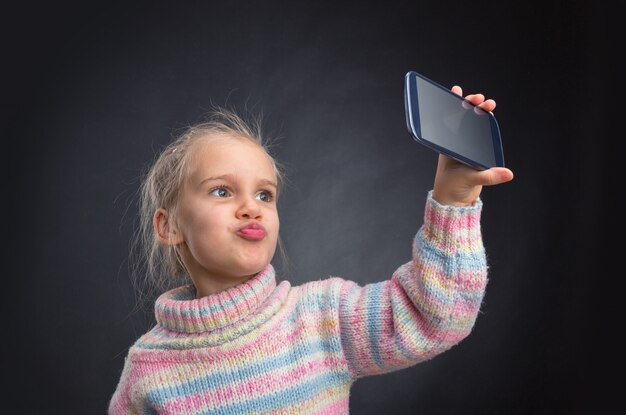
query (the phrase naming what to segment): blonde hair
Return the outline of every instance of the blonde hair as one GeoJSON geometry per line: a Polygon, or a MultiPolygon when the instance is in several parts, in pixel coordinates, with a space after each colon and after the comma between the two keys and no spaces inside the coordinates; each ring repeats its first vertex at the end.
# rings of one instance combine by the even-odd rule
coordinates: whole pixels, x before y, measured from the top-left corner
{"type": "MultiPolygon", "coordinates": [[[[265,141],[261,133],[261,121],[258,117],[247,120],[231,109],[214,106],[201,122],[187,127],[157,155],[156,159],[143,178],[139,190],[139,219],[138,228],[131,242],[131,278],[141,303],[171,288],[191,281],[176,246],[159,243],[153,224],[154,213],[160,208],[167,210],[170,221],[175,223],[180,193],[189,174],[193,159],[191,148],[201,140],[210,140],[216,136],[249,140],[265,150],[274,168],[280,193],[284,181],[282,169],[270,153],[269,142],[265,141]]],[[[284,257],[284,250],[279,237],[278,243],[279,251],[284,257]]]]}

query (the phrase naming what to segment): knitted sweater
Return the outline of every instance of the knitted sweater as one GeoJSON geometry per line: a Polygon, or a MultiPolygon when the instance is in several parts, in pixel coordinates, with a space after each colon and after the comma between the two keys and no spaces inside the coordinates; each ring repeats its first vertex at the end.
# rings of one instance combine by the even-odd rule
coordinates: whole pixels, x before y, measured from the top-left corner
{"type": "Polygon", "coordinates": [[[426,205],[423,224],[414,239],[411,260],[398,268],[388,280],[362,286],[335,276],[293,287],[288,281],[276,282],[274,270],[271,265],[245,283],[213,295],[197,299],[194,286],[185,286],[166,292],[157,299],[155,309],[157,325],[137,340],[130,349],[116,390],[109,404],[108,414],[349,414],[349,390],[358,378],[402,369],[434,357],[452,347],[468,335],[472,329],[482,301],[487,280],[487,263],[480,230],[481,200],[471,207],[461,208],[440,205],[429,196],[426,205]]]}

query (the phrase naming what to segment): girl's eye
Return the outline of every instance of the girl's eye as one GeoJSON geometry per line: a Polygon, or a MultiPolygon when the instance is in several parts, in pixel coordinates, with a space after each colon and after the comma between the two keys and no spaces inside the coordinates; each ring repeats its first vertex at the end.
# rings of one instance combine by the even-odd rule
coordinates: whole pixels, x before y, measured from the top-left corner
{"type": "Polygon", "coordinates": [[[264,202],[270,202],[273,200],[274,196],[271,192],[267,191],[262,191],[257,194],[257,199],[264,202]]]}
{"type": "Polygon", "coordinates": [[[226,188],[222,187],[218,187],[216,188],[211,190],[210,193],[212,195],[220,198],[224,198],[230,196],[230,194],[228,190],[226,188]]]}

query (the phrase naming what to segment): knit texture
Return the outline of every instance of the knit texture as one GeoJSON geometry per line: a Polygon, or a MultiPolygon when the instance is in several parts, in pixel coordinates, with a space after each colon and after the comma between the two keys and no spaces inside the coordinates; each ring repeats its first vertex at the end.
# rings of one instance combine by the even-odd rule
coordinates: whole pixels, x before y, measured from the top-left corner
{"type": "Polygon", "coordinates": [[[108,414],[349,414],[349,394],[351,386],[358,378],[402,369],[432,358],[457,344],[471,332],[483,298],[487,280],[487,263],[480,230],[481,200],[471,207],[461,208],[438,205],[430,192],[426,203],[424,222],[413,242],[412,259],[398,268],[389,280],[362,286],[337,276],[292,287],[288,281],[277,282],[271,265],[245,283],[217,294],[197,299],[194,287],[190,285],[168,291],[157,299],[155,307],[157,325],[137,340],[128,353],[118,386],[109,404],[108,414]]]}

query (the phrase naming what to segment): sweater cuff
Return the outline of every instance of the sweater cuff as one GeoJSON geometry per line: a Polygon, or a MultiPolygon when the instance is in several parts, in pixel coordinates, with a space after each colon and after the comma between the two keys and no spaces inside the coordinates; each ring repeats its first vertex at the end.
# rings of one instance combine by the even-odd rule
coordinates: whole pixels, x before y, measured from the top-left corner
{"type": "Polygon", "coordinates": [[[452,254],[460,251],[469,252],[476,252],[482,250],[482,240],[480,226],[480,219],[482,208],[482,202],[479,197],[472,206],[462,207],[458,207],[439,204],[432,196],[432,189],[428,193],[424,216],[424,221],[422,229],[423,236],[435,246],[448,254],[452,254]]]}

